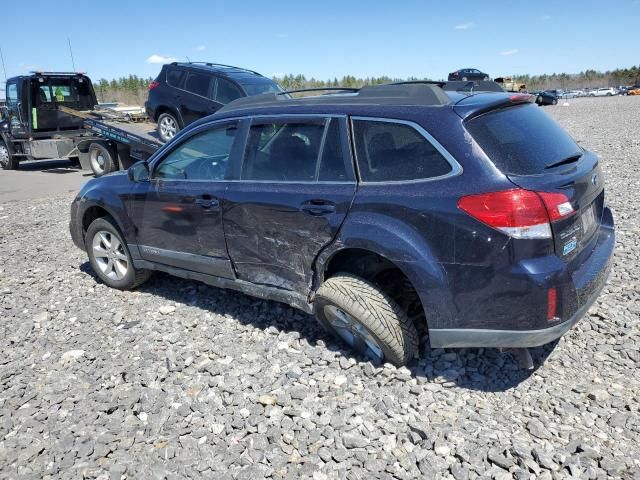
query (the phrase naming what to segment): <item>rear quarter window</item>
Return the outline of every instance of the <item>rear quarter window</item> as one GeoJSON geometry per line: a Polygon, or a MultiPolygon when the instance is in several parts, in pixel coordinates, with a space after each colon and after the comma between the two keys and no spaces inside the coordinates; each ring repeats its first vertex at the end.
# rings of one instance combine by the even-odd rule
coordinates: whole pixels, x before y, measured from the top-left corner
{"type": "Polygon", "coordinates": [[[498,169],[506,174],[525,175],[542,173],[548,166],[573,156],[581,154],[582,150],[569,135],[536,105],[528,104],[500,109],[475,117],[466,123],[467,130],[498,169]]]}
{"type": "Polygon", "coordinates": [[[434,178],[446,175],[452,171],[453,167],[426,137],[412,125],[398,122],[360,119],[353,119],[353,133],[361,182],[407,181],[434,178]]]}

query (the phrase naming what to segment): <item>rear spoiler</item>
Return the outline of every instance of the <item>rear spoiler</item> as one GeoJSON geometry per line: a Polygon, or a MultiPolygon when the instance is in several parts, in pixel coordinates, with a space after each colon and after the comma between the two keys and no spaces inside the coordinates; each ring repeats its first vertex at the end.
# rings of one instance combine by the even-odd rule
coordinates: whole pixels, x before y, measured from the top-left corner
{"type": "Polygon", "coordinates": [[[534,103],[536,97],[530,94],[514,93],[509,95],[493,93],[485,93],[487,94],[470,96],[460,99],[454,106],[454,110],[463,120],[467,120],[490,111],[494,110],[522,104],[534,103]]]}

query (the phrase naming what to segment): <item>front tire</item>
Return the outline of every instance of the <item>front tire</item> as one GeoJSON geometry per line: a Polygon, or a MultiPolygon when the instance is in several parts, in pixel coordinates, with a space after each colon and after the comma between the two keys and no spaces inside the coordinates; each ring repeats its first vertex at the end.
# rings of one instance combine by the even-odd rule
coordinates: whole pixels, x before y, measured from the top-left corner
{"type": "Polygon", "coordinates": [[[157,132],[161,140],[165,143],[169,141],[180,131],[180,127],[178,121],[172,114],[168,113],[163,113],[158,117],[157,124],[157,132]]]}
{"type": "Polygon", "coordinates": [[[117,167],[112,150],[99,143],[92,143],[89,147],[88,153],[91,169],[95,176],[99,177],[117,170],[117,167]]]}
{"type": "Polygon", "coordinates": [[[0,167],[5,170],[15,170],[18,166],[18,162],[15,158],[10,152],[6,144],[0,139],[0,167]]]}
{"type": "Polygon", "coordinates": [[[363,356],[377,363],[387,362],[400,366],[407,364],[414,356],[418,349],[418,336],[415,326],[398,304],[388,295],[377,286],[359,277],[346,273],[339,273],[324,282],[318,290],[314,299],[314,312],[320,324],[363,356]]]}
{"type": "Polygon", "coordinates": [[[151,274],[149,270],[135,269],[130,253],[122,235],[111,217],[102,217],[93,221],[87,230],[85,237],[85,245],[92,268],[101,281],[112,288],[124,290],[132,289],[147,281],[151,274]]]}

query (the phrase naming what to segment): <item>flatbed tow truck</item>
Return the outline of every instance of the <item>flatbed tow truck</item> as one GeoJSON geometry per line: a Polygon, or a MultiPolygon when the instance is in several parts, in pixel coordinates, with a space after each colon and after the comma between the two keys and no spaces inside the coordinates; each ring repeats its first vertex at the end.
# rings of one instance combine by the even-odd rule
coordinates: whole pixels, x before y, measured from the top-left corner
{"type": "Polygon", "coordinates": [[[146,159],[164,144],[155,134],[155,125],[147,121],[144,116],[102,107],[98,102],[90,78],[79,72],[33,72],[29,74],[11,78],[6,81],[6,107],[0,120],[0,166],[4,169],[16,169],[22,161],[45,159],[68,159],[99,176],[120,169],[127,169],[134,161],[146,159]]]}

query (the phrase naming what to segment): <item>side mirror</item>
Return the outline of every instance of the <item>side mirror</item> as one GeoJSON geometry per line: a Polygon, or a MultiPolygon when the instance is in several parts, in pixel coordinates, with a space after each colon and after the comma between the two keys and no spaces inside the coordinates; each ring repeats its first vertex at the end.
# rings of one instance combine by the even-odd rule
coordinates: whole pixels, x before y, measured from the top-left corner
{"type": "Polygon", "coordinates": [[[127,171],[129,180],[133,182],[139,182],[148,181],[150,177],[149,166],[146,161],[139,161],[132,165],[127,171]]]}

